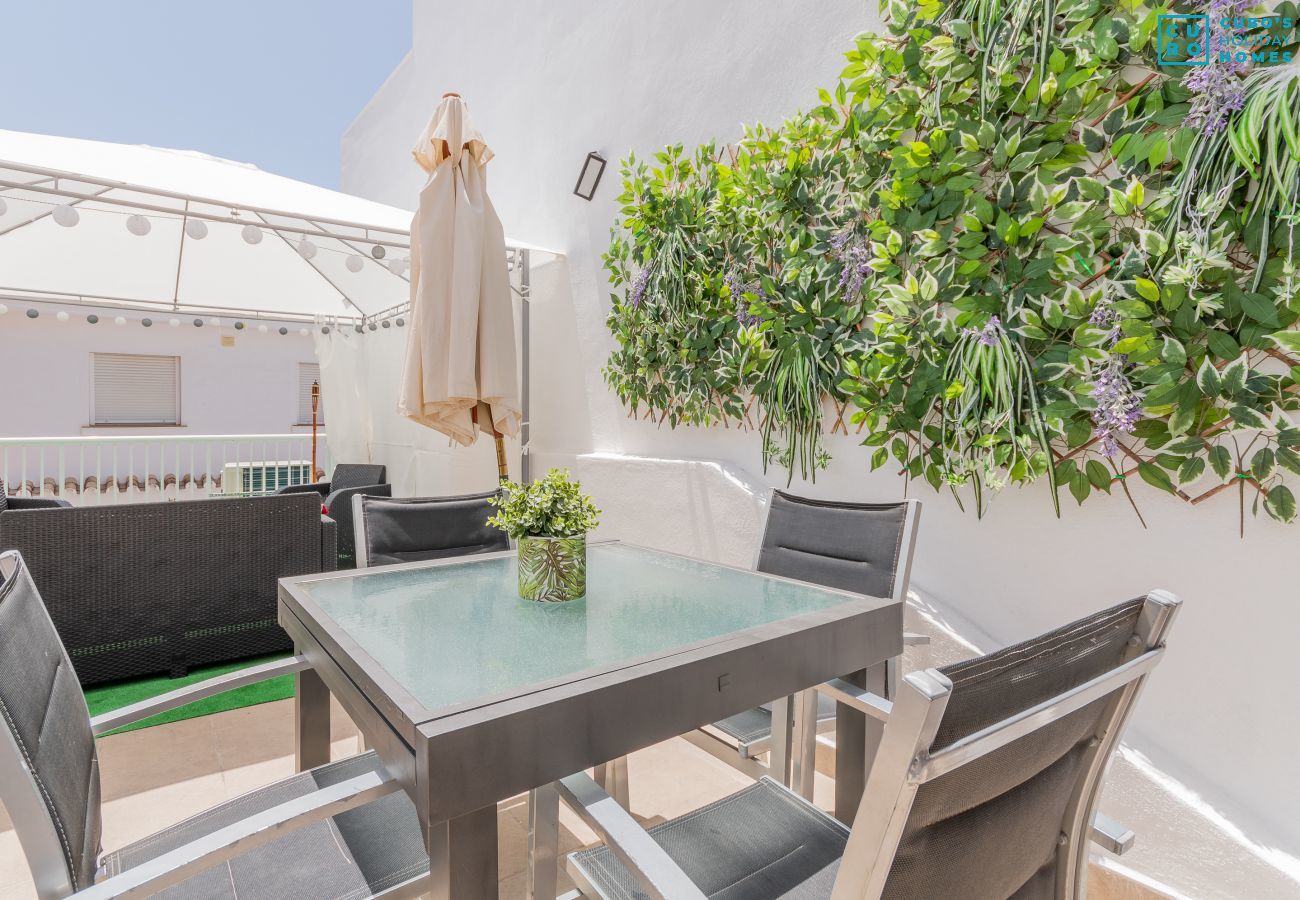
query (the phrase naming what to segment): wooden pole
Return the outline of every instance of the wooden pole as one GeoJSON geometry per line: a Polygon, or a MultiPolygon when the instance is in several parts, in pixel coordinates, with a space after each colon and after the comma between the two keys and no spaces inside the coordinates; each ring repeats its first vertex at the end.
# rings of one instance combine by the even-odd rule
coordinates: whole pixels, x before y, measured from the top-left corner
{"type": "Polygon", "coordinates": [[[320,396],[320,387],[319,380],[314,380],[311,389],[312,429],[311,470],[311,481],[317,481],[317,449],[318,411],[320,396]]]}
{"type": "Polygon", "coordinates": [[[497,433],[493,430],[496,451],[499,481],[508,481],[508,467],[503,436],[497,433]]]}
{"type": "MultiPolygon", "coordinates": [[[[499,480],[504,481],[509,480],[508,467],[503,435],[497,431],[490,421],[487,425],[493,436],[495,445],[499,480]]],[[[471,420],[476,425],[480,425],[480,409],[484,408],[484,404],[480,403],[471,409],[471,420]]]]}

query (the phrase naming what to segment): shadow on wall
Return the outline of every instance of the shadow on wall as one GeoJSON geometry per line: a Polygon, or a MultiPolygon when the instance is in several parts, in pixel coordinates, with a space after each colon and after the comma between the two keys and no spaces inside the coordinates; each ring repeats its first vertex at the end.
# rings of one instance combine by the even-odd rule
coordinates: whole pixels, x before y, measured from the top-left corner
{"type": "Polygon", "coordinates": [[[601,526],[593,536],[597,539],[617,539],[733,565],[752,567],[766,514],[768,490],[720,462],[704,460],[685,461],[600,453],[574,455],[547,452],[535,456],[538,473],[552,467],[570,470],[602,510],[601,526]]]}

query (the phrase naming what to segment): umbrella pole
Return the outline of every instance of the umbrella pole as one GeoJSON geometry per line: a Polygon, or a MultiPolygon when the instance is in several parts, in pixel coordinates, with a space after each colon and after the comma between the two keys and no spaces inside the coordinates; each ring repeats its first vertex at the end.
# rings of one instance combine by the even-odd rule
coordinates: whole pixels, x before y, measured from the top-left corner
{"type": "Polygon", "coordinates": [[[504,439],[502,435],[498,434],[494,431],[494,439],[496,451],[499,480],[504,482],[508,480],[508,470],[504,439]]]}
{"type": "MultiPolygon", "coordinates": [[[[494,440],[497,460],[498,476],[500,481],[507,481],[509,477],[507,460],[503,435],[496,430],[494,426],[489,423],[494,440]]],[[[481,406],[476,406],[471,409],[471,420],[476,426],[480,424],[479,410],[481,406]]]]}

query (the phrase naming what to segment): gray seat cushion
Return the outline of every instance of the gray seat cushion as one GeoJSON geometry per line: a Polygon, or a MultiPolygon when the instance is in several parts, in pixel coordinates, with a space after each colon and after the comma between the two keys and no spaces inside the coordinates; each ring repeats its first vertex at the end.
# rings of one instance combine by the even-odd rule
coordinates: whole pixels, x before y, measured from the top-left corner
{"type": "MultiPolygon", "coordinates": [[[[323,822],[301,828],[257,850],[211,868],[157,895],[171,900],[358,900],[428,873],[428,863],[415,810],[407,795],[401,791],[323,822]]],[[[289,800],[375,769],[379,765],[374,753],[367,753],[302,773],[218,806],[150,837],[107,855],[103,860],[109,875],[117,874],[228,825],[289,800]]]]}
{"type": "MultiPolygon", "coordinates": [[[[648,830],[650,835],[707,896],[716,900],[808,900],[829,898],[849,831],[845,826],[766,777],[758,783],[720,801],[648,830]]],[[[636,887],[633,877],[604,845],[569,855],[569,864],[608,900],[643,900],[647,896],[636,887]]]]}

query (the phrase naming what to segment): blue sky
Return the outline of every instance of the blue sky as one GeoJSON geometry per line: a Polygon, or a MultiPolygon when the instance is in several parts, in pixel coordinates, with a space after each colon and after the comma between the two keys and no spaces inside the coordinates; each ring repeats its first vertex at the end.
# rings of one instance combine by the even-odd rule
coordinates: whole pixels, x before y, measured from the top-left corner
{"type": "Polygon", "coordinates": [[[107,0],[15,0],[6,6],[0,56],[0,128],[195,150],[250,163],[269,171],[332,188],[339,184],[339,142],[344,130],[410,47],[411,0],[107,0]]]}

